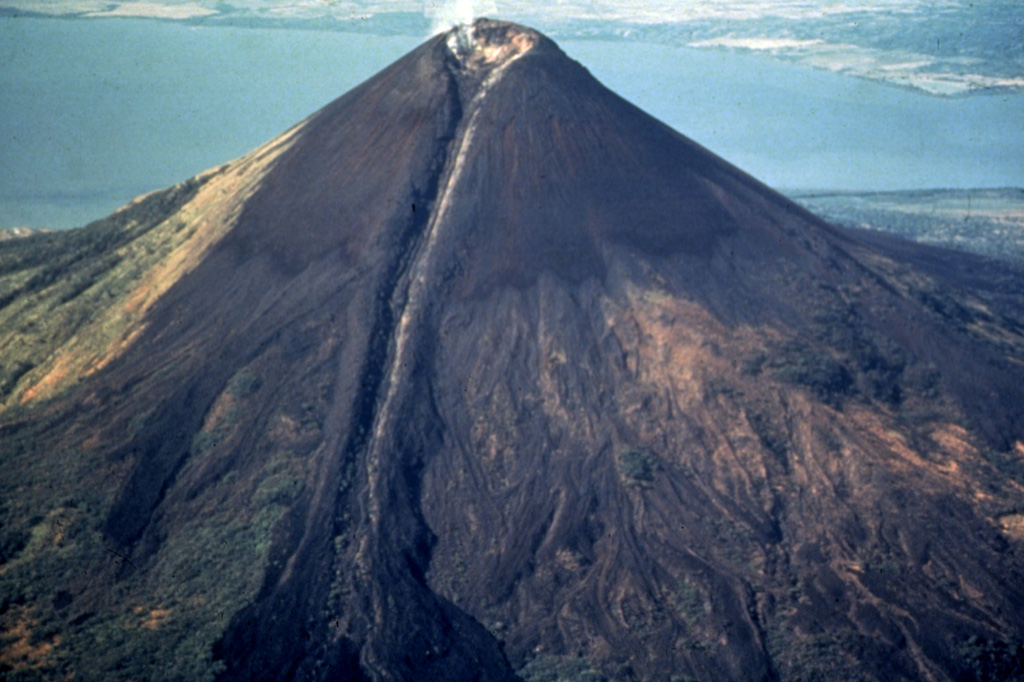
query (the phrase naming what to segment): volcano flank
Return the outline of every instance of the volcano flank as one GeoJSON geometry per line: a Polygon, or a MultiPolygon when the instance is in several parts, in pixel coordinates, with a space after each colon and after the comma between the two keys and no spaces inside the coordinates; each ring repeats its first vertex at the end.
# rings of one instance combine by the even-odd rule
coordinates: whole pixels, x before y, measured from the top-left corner
{"type": "Polygon", "coordinates": [[[1024,280],[1019,272],[983,259],[829,225],[610,92],[547,38],[520,25],[480,20],[435,37],[259,150],[175,187],[143,197],[85,229],[0,242],[0,648],[0,669],[21,679],[189,680],[1024,680],[1024,280]]]}

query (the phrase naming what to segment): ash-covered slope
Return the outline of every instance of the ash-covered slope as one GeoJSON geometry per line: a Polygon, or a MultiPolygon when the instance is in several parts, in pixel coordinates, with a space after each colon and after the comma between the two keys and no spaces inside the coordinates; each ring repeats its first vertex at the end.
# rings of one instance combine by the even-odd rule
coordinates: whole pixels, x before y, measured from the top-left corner
{"type": "Polygon", "coordinates": [[[95,283],[64,291],[26,255],[5,270],[5,304],[65,313],[64,332],[45,335],[13,314],[5,347],[32,347],[34,355],[5,376],[4,457],[2,584],[5,665],[26,672],[126,678],[497,680],[525,679],[946,680],[1019,675],[1024,596],[1024,313],[1021,275],[979,259],[974,271],[948,253],[835,230],[609,92],[547,39],[523,27],[484,20],[437,37],[254,154],[121,212],[85,234],[113,234],[96,248],[95,283]],[[67,313],[81,299],[94,305],[87,316],[67,313]]]}

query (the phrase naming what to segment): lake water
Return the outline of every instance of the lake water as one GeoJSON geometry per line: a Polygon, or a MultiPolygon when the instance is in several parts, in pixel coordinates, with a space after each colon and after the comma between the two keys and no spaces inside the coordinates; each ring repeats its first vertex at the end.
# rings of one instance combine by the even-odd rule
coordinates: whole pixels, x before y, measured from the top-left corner
{"type": "MultiPolygon", "coordinates": [[[[103,216],[140,193],[167,186],[240,155],[278,134],[419,44],[425,37],[357,34],[323,31],[189,26],[175,23],[128,19],[82,20],[0,18],[0,226],[75,226],[103,216]]],[[[561,46],[615,91],[772,186],[788,189],[893,189],[931,187],[1024,186],[1024,95],[1010,94],[943,99],[778,62],[763,57],[623,42],[565,41],[561,46]]]]}

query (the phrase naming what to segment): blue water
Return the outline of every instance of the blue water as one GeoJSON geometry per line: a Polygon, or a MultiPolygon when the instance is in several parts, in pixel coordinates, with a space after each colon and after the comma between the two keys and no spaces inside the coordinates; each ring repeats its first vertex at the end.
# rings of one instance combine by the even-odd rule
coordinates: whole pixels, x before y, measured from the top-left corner
{"type": "Polygon", "coordinates": [[[0,228],[15,225],[67,227],[106,215],[136,195],[173,184],[243,154],[286,129],[414,47],[422,39],[297,30],[192,27],[173,23],[128,19],[108,20],[0,19],[0,228]]]}
{"type": "Polygon", "coordinates": [[[911,90],[789,64],[761,56],[637,44],[621,45],[570,42],[563,47],[618,93],[770,185],[783,189],[888,190],[928,188],[1024,187],[1024,94],[979,95],[956,99],[939,98],[911,90]],[[651,74],[650,79],[636,78],[637,72],[651,74]],[[623,58],[602,58],[621,51],[623,58]]]}
{"type": "MultiPolygon", "coordinates": [[[[0,228],[18,225],[68,227],[101,217],[140,193],[173,184],[244,153],[287,128],[414,47],[423,36],[381,36],[322,31],[189,26],[175,23],[128,19],[80,20],[0,18],[0,228]]],[[[568,41],[561,46],[612,89],[769,184],[786,189],[892,189],[932,187],[1024,186],[1024,95],[1005,95],[946,100],[752,56],[622,42],[568,41]]]]}

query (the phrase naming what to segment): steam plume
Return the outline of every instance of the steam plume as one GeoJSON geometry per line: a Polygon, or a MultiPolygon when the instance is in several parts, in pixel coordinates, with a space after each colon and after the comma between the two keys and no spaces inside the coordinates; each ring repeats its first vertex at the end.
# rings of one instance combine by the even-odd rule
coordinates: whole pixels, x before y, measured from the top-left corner
{"type": "Polygon", "coordinates": [[[488,14],[494,15],[497,11],[496,3],[491,0],[426,0],[424,4],[424,14],[432,20],[431,33],[436,34],[458,25],[470,24],[475,18],[488,14]]]}

